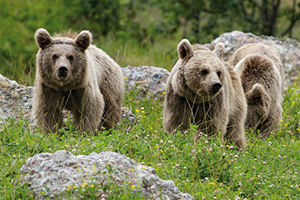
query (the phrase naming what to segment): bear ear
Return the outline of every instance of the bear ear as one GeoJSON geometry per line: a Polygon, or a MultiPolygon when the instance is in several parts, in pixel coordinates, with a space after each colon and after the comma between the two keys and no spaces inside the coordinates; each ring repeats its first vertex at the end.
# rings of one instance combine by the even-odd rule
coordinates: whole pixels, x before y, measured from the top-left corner
{"type": "Polygon", "coordinates": [[[247,100],[247,104],[250,105],[258,105],[260,108],[265,110],[265,112],[268,112],[270,108],[270,100],[269,96],[266,92],[264,88],[261,84],[257,83],[252,86],[252,89],[245,94],[247,100]]]}
{"type": "Polygon", "coordinates": [[[218,57],[222,59],[225,52],[225,47],[223,43],[219,42],[220,43],[217,43],[213,51],[214,52],[216,53],[218,57]]]}
{"type": "Polygon", "coordinates": [[[92,41],[92,36],[90,32],[88,31],[81,31],[77,37],[75,38],[74,43],[81,51],[85,51],[90,45],[92,41]]]}
{"type": "Polygon", "coordinates": [[[37,44],[41,49],[45,49],[47,46],[53,42],[53,40],[49,33],[48,33],[46,29],[41,28],[37,30],[35,34],[35,39],[37,44]]]}
{"type": "Polygon", "coordinates": [[[193,48],[189,41],[187,39],[183,39],[178,45],[177,50],[179,58],[184,59],[184,58],[189,57],[189,58],[193,56],[194,55],[193,48]]]}

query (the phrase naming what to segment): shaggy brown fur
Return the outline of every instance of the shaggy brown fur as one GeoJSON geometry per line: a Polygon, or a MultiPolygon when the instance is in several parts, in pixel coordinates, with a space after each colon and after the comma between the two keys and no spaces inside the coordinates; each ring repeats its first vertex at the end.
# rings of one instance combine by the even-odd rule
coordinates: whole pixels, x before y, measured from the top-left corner
{"type": "Polygon", "coordinates": [[[283,99],[282,95],[284,86],[284,80],[283,69],[279,55],[272,47],[261,44],[251,44],[242,47],[235,52],[229,61],[230,64],[235,65],[235,70],[241,78],[244,91],[246,96],[248,107],[246,127],[251,128],[257,135],[258,129],[261,137],[269,137],[271,132],[279,128],[280,122],[282,115],[282,110],[281,103],[283,99]]]}
{"type": "Polygon", "coordinates": [[[241,84],[240,80],[236,73],[219,58],[224,50],[224,45],[218,44],[214,51],[196,48],[192,46],[188,40],[184,39],[179,44],[177,50],[180,58],[172,70],[168,80],[167,85],[164,108],[164,126],[167,133],[174,133],[178,127],[182,131],[188,130],[190,123],[198,125],[198,130],[210,135],[216,135],[220,130],[222,139],[230,142],[234,142],[242,151],[246,146],[244,131],[244,122],[246,115],[246,101],[241,84]]]}
{"type": "Polygon", "coordinates": [[[125,90],[123,78],[121,70],[118,64],[114,61],[102,50],[91,44],[92,40],[92,36],[90,32],[84,31],[77,35],[68,35],[67,33],[53,37],[44,29],[38,29],[35,34],[35,39],[39,49],[36,58],[37,71],[36,69],[35,89],[33,99],[33,115],[37,126],[47,132],[55,132],[62,126],[62,111],[64,108],[73,112],[75,125],[82,131],[88,129],[92,132],[101,125],[109,129],[121,121],[121,108],[125,90]]]}

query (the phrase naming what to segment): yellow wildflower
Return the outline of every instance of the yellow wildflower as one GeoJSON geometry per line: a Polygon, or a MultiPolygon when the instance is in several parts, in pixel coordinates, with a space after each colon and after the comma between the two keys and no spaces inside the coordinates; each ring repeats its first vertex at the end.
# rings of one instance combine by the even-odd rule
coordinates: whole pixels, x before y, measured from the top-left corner
{"type": "Polygon", "coordinates": [[[288,145],[283,145],[285,147],[288,145]]]}
{"type": "Polygon", "coordinates": [[[82,183],[82,185],[87,186],[87,183],[83,182],[85,183],[82,183]]]}
{"type": "Polygon", "coordinates": [[[92,184],[93,185],[89,186],[93,188],[95,186],[92,184]]]}
{"type": "Polygon", "coordinates": [[[136,187],[133,185],[130,187],[133,189],[136,187]]]}
{"type": "Polygon", "coordinates": [[[124,80],[127,80],[127,77],[124,77],[124,80]]]}
{"type": "Polygon", "coordinates": [[[141,167],[143,169],[147,169],[145,167],[141,167]]]}
{"type": "Polygon", "coordinates": [[[136,110],[136,112],[140,112],[140,110],[136,110]]]}
{"type": "Polygon", "coordinates": [[[68,184],[67,188],[71,188],[70,184],[69,186],[68,184]]]}
{"type": "Polygon", "coordinates": [[[165,92],[161,93],[164,95],[167,93],[165,92]]]}

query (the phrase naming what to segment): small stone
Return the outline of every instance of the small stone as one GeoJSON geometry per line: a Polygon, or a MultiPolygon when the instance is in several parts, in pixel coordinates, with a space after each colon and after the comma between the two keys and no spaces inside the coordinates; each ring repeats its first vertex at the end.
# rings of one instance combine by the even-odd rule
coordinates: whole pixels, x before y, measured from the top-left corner
{"type": "Polygon", "coordinates": [[[11,95],[14,99],[18,99],[20,96],[18,92],[14,91],[13,92],[12,90],[11,95]]]}

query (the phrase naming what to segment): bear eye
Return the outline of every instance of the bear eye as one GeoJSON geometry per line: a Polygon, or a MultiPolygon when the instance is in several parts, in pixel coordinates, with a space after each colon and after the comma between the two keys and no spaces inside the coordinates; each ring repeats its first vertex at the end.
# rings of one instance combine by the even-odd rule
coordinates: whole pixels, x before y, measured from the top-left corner
{"type": "Polygon", "coordinates": [[[217,74],[219,78],[221,75],[221,71],[218,71],[217,74]]]}
{"type": "Polygon", "coordinates": [[[73,61],[74,59],[75,58],[71,55],[67,56],[67,58],[69,61],[73,61]]]}
{"type": "Polygon", "coordinates": [[[204,76],[208,74],[208,70],[204,69],[205,70],[201,70],[201,74],[204,75],[204,76]]]}
{"type": "Polygon", "coordinates": [[[58,59],[58,55],[56,54],[55,53],[52,57],[53,60],[57,60],[58,59]]]}

